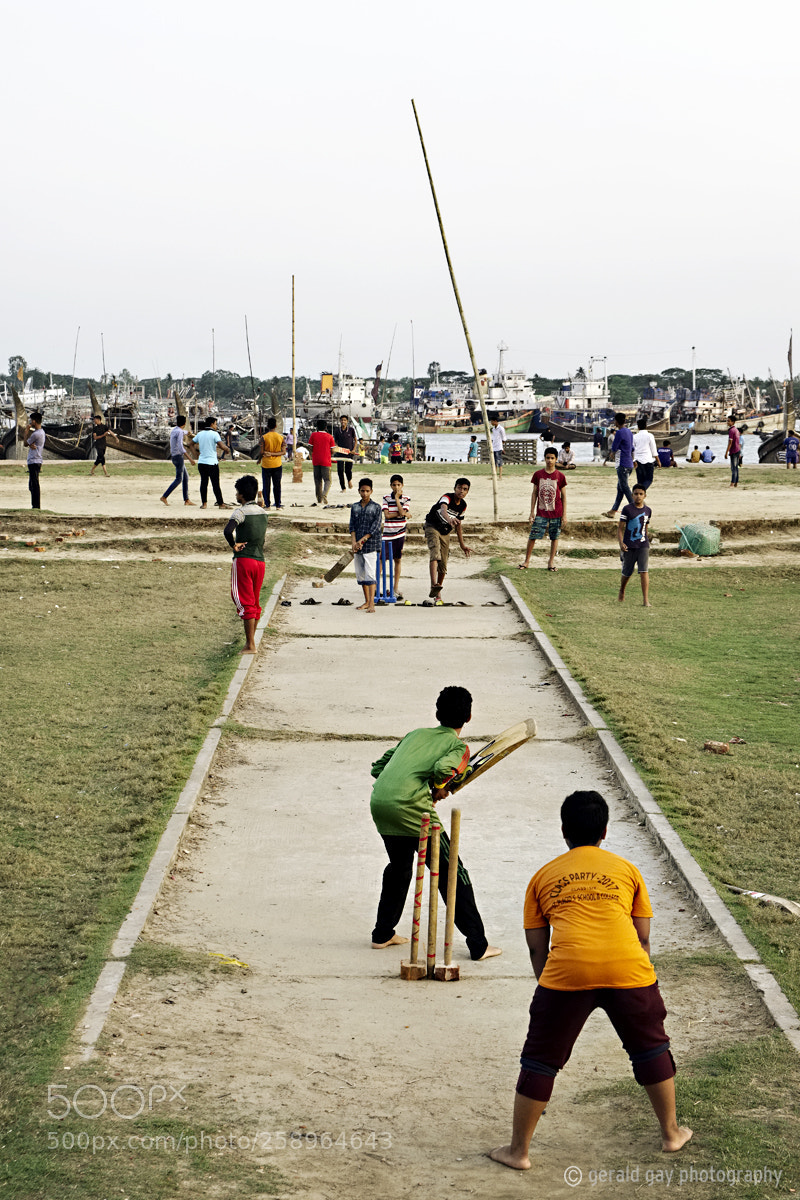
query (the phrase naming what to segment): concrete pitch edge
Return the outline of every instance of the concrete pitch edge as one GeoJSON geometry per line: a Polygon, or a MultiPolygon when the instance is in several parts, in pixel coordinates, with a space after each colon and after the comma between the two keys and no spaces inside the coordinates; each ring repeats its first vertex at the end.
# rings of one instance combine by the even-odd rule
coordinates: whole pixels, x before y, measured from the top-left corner
{"type": "MultiPolygon", "coordinates": [[[[221,727],[232,709],[256,656],[253,655],[235,671],[218,717],[210,729],[199,751],[190,774],[155,850],[136,897],[112,944],[110,960],[106,962],[95,985],[79,1028],[79,1040],[82,1048],[81,1057],[85,1062],[92,1056],[123,977],[126,962],[140,935],[178,850],[189,817],[200,793],[222,735],[221,727]]],[[[277,604],[286,579],[285,574],[275,585],[265,605],[255,633],[257,649],[277,604]]]]}
{"type": "Polygon", "coordinates": [[[529,628],[549,665],[553,668],[562,685],[589,726],[595,729],[605,757],[630,803],[642,818],[646,828],[668,859],[696,907],[717,930],[743,966],[773,1019],[795,1049],[800,1054],[800,1017],[717,893],[710,881],[672,827],[600,714],[589,704],[580,688],[510,580],[501,574],[500,580],[523,623],[529,628]]]}

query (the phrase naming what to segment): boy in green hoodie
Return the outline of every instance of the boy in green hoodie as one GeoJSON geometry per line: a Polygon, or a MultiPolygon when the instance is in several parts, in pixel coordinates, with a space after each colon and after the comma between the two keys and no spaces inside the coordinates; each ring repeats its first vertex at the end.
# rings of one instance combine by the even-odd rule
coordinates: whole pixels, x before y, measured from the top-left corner
{"type": "MultiPolygon", "coordinates": [[[[452,686],[444,688],[437,700],[436,715],[439,725],[435,728],[423,728],[412,731],[373,764],[371,774],[376,779],[371,798],[371,815],[388,853],[389,863],[385,869],[375,928],[372,934],[372,946],[377,949],[405,943],[409,940],[396,934],[412,877],[422,815],[449,794],[448,785],[467,767],[470,751],[460,737],[463,726],[471,719],[472,697],[465,688],[452,686]]],[[[456,864],[457,874],[455,925],[465,937],[472,960],[491,958],[502,952],[488,944],[467,871],[460,860],[456,864]]],[[[450,864],[449,840],[442,830],[440,845],[440,868],[439,889],[445,901],[450,864]]]]}

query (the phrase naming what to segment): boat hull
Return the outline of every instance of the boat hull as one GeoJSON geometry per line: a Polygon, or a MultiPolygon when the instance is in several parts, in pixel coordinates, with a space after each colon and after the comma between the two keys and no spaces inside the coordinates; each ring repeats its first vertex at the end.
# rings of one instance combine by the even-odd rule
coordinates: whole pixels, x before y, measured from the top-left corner
{"type": "Polygon", "coordinates": [[[109,431],[107,441],[110,448],[119,450],[134,457],[151,460],[164,460],[168,458],[169,445],[168,441],[149,442],[129,435],[109,431]]]}

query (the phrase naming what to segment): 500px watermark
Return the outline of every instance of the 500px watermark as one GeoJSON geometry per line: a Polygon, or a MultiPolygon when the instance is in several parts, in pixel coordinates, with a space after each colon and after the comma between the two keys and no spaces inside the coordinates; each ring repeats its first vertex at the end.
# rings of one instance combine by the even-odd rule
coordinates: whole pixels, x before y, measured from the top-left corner
{"type": "Polygon", "coordinates": [[[101,1135],[84,1130],[78,1132],[60,1130],[47,1132],[47,1148],[51,1150],[68,1150],[90,1151],[94,1154],[125,1150],[138,1150],[189,1154],[193,1151],[227,1150],[258,1153],[286,1149],[358,1150],[390,1149],[393,1144],[389,1131],[330,1131],[320,1132],[255,1131],[249,1135],[200,1132],[199,1137],[196,1133],[181,1132],[177,1138],[172,1135],[101,1135]]]}
{"type": "Polygon", "coordinates": [[[122,1120],[134,1120],[146,1111],[152,1112],[155,1106],[165,1103],[169,1104],[179,1101],[186,1106],[186,1100],[182,1093],[186,1084],[178,1088],[171,1084],[153,1084],[146,1090],[132,1084],[120,1084],[110,1092],[96,1084],[88,1084],[80,1086],[69,1096],[67,1084],[49,1084],[47,1092],[47,1114],[51,1119],[62,1120],[72,1112],[83,1119],[97,1119],[109,1111],[122,1120]]]}
{"type": "Polygon", "coordinates": [[[690,1184],[714,1182],[733,1187],[746,1184],[765,1184],[777,1187],[783,1173],[766,1167],[753,1168],[707,1167],[690,1166],[685,1168],[643,1168],[638,1165],[634,1167],[583,1170],[574,1164],[564,1171],[564,1181],[571,1187],[578,1187],[583,1181],[594,1187],[603,1184],[614,1183],[618,1184],[625,1183],[682,1187],[690,1184]]]}

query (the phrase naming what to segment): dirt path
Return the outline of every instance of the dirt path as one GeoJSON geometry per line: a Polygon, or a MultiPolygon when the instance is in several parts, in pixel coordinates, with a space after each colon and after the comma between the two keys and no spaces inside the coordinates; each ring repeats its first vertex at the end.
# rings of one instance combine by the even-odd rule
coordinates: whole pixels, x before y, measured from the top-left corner
{"type": "MultiPolygon", "coordinates": [[[[677,520],[735,520],[759,518],[796,518],[800,504],[800,472],[777,467],[743,467],[738,489],[729,488],[727,472],[719,469],[696,470],[685,466],[659,473],[648,496],[656,527],[671,529],[677,520]]],[[[56,474],[43,466],[41,483],[43,509],[75,517],[153,517],[168,522],[189,517],[197,523],[220,522],[218,509],[186,508],[172,496],[168,508],[158,498],[174,474],[170,464],[164,464],[161,474],[144,473],[134,462],[111,468],[111,477],[88,476],[88,468],[75,468],[71,474],[56,474]]],[[[616,477],[612,467],[586,466],[568,474],[568,514],[573,519],[601,517],[615,499],[616,477]]],[[[429,464],[417,472],[413,464],[404,470],[414,518],[420,518],[461,474],[470,475],[465,464],[451,463],[431,472],[429,464]]],[[[307,467],[301,484],[284,483],[284,518],[320,518],[346,524],[348,511],[343,507],[322,510],[314,506],[312,473],[307,467]]],[[[499,486],[499,521],[525,520],[530,510],[530,471],[505,475],[499,486]]],[[[0,511],[27,508],[29,503],[24,465],[0,462],[0,511]]],[[[468,497],[468,521],[493,519],[492,486],[487,476],[477,477],[468,497]]],[[[335,481],[329,497],[333,505],[347,505],[358,498],[354,490],[341,494],[335,481]]],[[[238,472],[222,471],[222,488],[226,500],[233,502],[233,484],[238,472]]],[[[388,485],[388,471],[374,473],[377,490],[388,485]]],[[[192,474],[191,499],[198,501],[197,475],[192,474]]],[[[243,464],[241,470],[259,472],[252,464],[243,464]]]]}
{"type": "MultiPolygon", "coordinates": [[[[533,982],[520,921],[527,879],[545,861],[563,850],[556,813],[566,792],[581,786],[602,789],[613,808],[609,848],[640,864],[654,900],[654,954],[669,955],[662,975],[677,1058],[753,1036],[768,1026],[752,991],[679,966],[686,954],[722,947],[715,933],[701,924],[611,781],[606,767],[499,588],[473,576],[483,563],[455,563],[450,596],[468,601],[470,608],[386,608],[371,616],[331,604],[341,596],[359,602],[355,582],[348,576],[319,592],[320,607],[297,605],[309,586],[297,589],[292,607],[276,609],[277,636],[266,639],[232,717],[242,732],[226,736],[181,856],[146,930],[149,939],[186,949],[223,952],[249,964],[223,977],[136,974],[125,982],[99,1047],[110,1071],[127,1079],[164,1078],[185,1084],[187,1130],[245,1138],[253,1163],[277,1165],[287,1182],[284,1196],[380,1199],[463,1196],[574,1195],[563,1179],[566,1167],[599,1168],[619,1160],[661,1167],[655,1125],[636,1138],[594,1088],[629,1076],[627,1060],[604,1017],[592,1017],[537,1135],[532,1177],[519,1177],[488,1161],[484,1152],[505,1139],[533,982]],[[402,950],[373,951],[368,943],[386,854],[369,818],[370,763],[406,730],[432,721],[437,690],[451,681],[467,685],[474,695],[474,718],[466,733],[474,746],[517,719],[534,715],[539,736],[462,795],[462,849],[491,940],[503,947],[503,956],[482,964],[470,963],[462,938],[455,939],[463,979],[456,984],[404,983],[397,974],[402,950]]],[[[405,581],[410,592],[424,589],[424,562],[411,561],[405,581]]]]}

